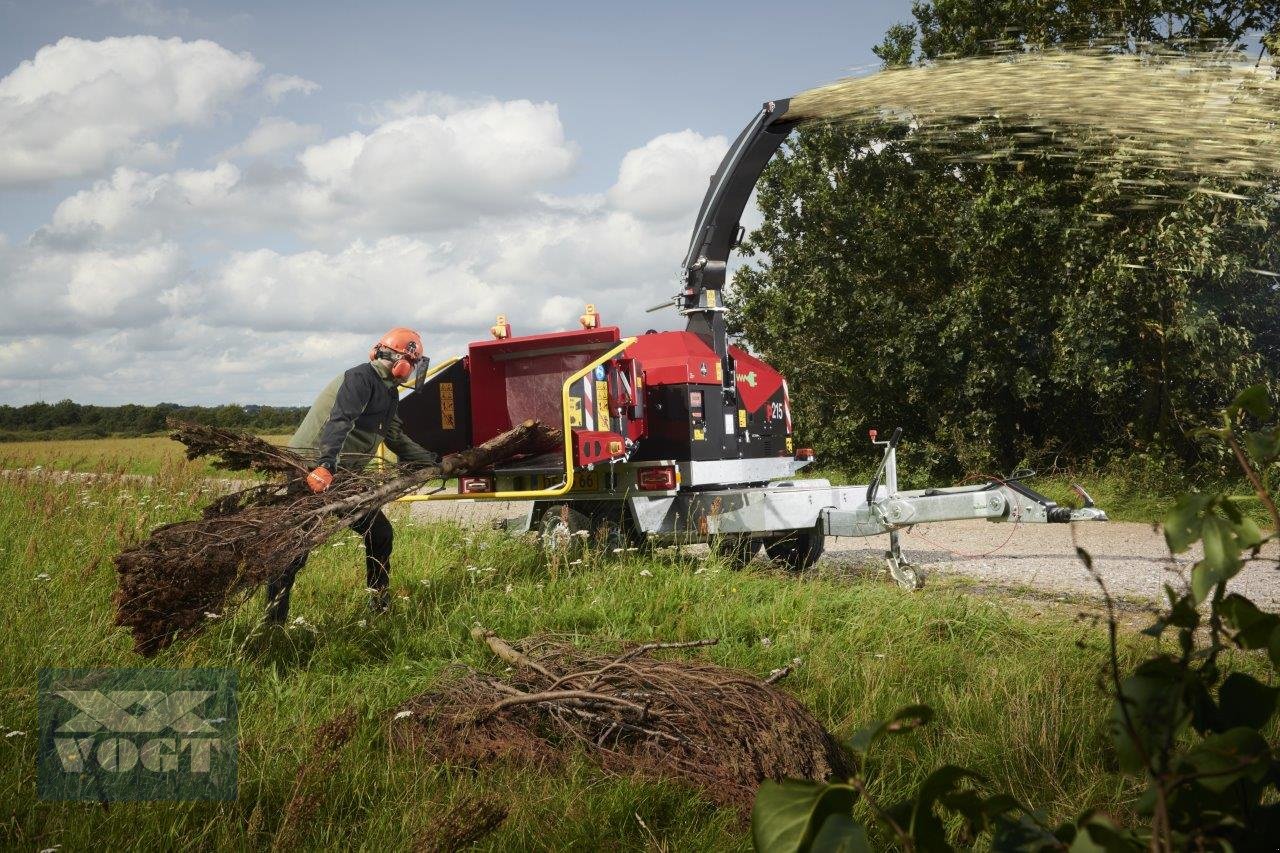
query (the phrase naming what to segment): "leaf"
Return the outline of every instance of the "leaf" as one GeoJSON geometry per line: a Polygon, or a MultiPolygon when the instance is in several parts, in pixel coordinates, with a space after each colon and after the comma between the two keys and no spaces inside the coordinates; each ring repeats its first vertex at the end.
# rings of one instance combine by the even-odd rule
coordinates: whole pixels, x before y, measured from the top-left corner
{"type": "Polygon", "coordinates": [[[934,716],[932,708],[926,705],[912,705],[901,708],[889,719],[871,724],[855,733],[850,741],[850,747],[856,753],[865,755],[875,743],[885,734],[902,734],[931,722],[934,716]]]}
{"type": "Polygon", "coordinates": [[[1119,829],[1107,816],[1097,813],[1088,813],[1079,820],[1076,834],[1068,850],[1072,853],[1134,853],[1147,850],[1147,845],[1135,832],[1119,829]]]}
{"type": "Polygon", "coordinates": [[[1246,727],[1260,730],[1275,712],[1280,693],[1280,688],[1269,687],[1251,676],[1239,672],[1228,675],[1219,690],[1218,700],[1221,728],[1246,727]]]}
{"type": "Polygon", "coordinates": [[[1217,499],[1217,495],[1193,492],[1181,495],[1177,498],[1174,508],[1167,514],[1163,526],[1167,544],[1172,553],[1182,553],[1193,543],[1199,539],[1204,514],[1217,499]]]}
{"type": "Polygon", "coordinates": [[[1275,460],[1280,453],[1280,428],[1270,431],[1256,431],[1246,432],[1244,436],[1245,447],[1253,461],[1260,467],[1265,467],[1275,460]]]}
{"type": "Polygon", "coordinates": [[[1211,791],[1220,792],[1244,777],[1259,782],[1268,770],[1269,748],[1267,742],[1256,730],[1246,727],[1237,727],[1206,738],[1185,753],[1183,760],[1197,776],[1195,782],[1211,791]]]}
{"type": "Polygon", "coordinates": [[[1243,410],[1261,420],[1269,419],[1272,409],[1268,398],[1267,387],[1263,384],[1256,384],[1241,391],[1230,405],[1227,410],[1232,416],[1243,410]]]}
{"type": "Polygon", "coordinates": [[[837,813],[828,816],[815,837],[810,848],[810,853],[871,853],[871,849],[865,829],[854,821],[848,815],[837,813]]]}
{"type": "Polygon", "coordinates": [[[1274,631],[1280,624],[1280,618],[1273,614],[1264,613],[1249,599],[1237,593],[1233,593],[1226,596],[1218,605],[1218,611],[1228,626],[1237,632],[1235,640],[1244,649],[1259,649],[1267,646],[1274,631]]]}
{"type": "Polygon", "coordinates": [[[831,814],[849,814],[857,794],[852,787],[842,784],[828,784],[791,780],[779,783],[767,780],[760,786],[752,812],[752,836],[756,850],[762,853],[797,853],[808,850],[821,826],[831,814]]]}
{"type": "Polygon", "coordinates": [[[1153,658],[1140,665],[1134,674],[1124,680],[1111,712],[1110,726],[1121,769],[1127,772],[1135,772],[1145,769],[1144,755],[1150,758],[1161,744],[1172,739],[1187,726],[1190,716],[1184,696],[1183,674],[1175,663],[1165,658],[1153,658]]]}
{"type": "Polygon", "coordinates": [[[946,795],[956,790],[959,782],[966,780],[983,781],[983,777],[967,769],[952,765],[945,765],[932,772],[921,785],[914,805],[909,833],[920,849],[926,851],[950,849],[947,843],[945,826],[934,810],[934,806],[946,795]]]}

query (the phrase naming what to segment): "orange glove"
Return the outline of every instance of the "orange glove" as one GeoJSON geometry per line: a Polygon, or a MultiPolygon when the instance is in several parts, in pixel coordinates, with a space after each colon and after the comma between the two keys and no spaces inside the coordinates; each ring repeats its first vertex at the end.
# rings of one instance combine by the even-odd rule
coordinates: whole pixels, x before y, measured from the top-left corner
{"type": "Polygon", "coordinates": [[[311,491],[316,494],[324,492],[330,485],[333,479],[333,474],[326,468],[321,466],[314,469],[306,478],[306,484],[311,491]]]}

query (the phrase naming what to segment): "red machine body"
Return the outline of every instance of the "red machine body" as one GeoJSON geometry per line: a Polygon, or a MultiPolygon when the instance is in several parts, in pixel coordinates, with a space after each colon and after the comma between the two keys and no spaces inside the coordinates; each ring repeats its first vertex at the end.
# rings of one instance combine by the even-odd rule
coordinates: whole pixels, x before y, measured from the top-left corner
{"type": "MultiPolygon", "coordinates": [[[[732,384],[726,383],[724,361],[697,335],[688,331],[650,332],[573,383],[568,392],[568,425],[575,468],[622,461],[671,460],[709,461],[791,455],[790,412],[785,380],[778,372],[737,346],[729,348],[732,384]]],[[[400,411],[408,433],[425,446],[447,452],[479,444],[530,418],[557,425],[564,423],[564,382],[622,342],[617,326],[472,342],[465,357],[438,372],[422,389],[404,398],[400,411]]]]}

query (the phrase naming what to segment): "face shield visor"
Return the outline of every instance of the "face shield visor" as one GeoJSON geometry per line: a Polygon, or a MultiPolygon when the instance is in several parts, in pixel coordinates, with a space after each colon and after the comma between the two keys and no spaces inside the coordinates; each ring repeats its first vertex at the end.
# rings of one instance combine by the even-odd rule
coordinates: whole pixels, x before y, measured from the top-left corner
{"type": "Polygon", "coordinates": [[[411,364],[411,371],[409,375],[401,384],[406,387],[414,391],[420,390],[426,382],[430,361],[429,357],[424,356],[411,364]]]}

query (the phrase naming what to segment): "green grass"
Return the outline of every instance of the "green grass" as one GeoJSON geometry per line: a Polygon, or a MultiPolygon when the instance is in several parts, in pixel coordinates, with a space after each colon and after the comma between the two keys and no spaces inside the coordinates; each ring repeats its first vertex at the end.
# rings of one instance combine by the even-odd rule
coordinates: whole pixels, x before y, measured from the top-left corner
{"type": "Polygon", "coordinates": [[[250,637],[262,606],[255,601],[196,640],[179,644],[151,662],[133,656],[127,635],[111,626],[112,553],[154,524],[194,514],[200,500],[196,481],[173,471],[151,484],[109,478],[88,485],[17,481],[0,490],[0,582],[4,582],[2,727],[26,733],[0,741],[0,797],[12,813],[0,826],[0,847],[263,847],[278,841],[306,846],[407,847],[449,803],[471,792],[485,792],[510,805],[511,817],[484,844],[491,849],[592,849],[601,838],[626,849],[654,844],[635,816],[669,849],[741,849],[748,835],[734,813],[713,807],[682,785],[610,778],[579,754],[558,769],[444,767],[387,748],[388,709],[432,686],[451,665],[494,666],[467,633],[477,621],[510,638],[550,632],[587,644],[720,637],[721,643],[706,653],[717,662],[762,674],[797,657],[803,662],[786,684],[841,736],[904,704],[927,701],[939,712],[939,725],[891,743],[878,766],[877,785],[883,792],[919,780],[930,768],[949,761],[970,765],[1061,818],[1089,805],[1124,809],[1128,788],[1110,767],[1095,679],[1104,659],[1103,635],[1093,627],[1052,618],[1034,619],[1016,607],[944,589],[911,595],[876,579],[824,572],[802,580],[765,570],[735,573],[716,563],[676,557],[587,564],[549,576],[532,546],[494,534],[398,523],[393,613],[379,619],[365,619],[360,545],[349,533],[317,551],[298,583],[293,612],[311,624],[250,637]],[[36,679],[40,667],[232,667],[240,674],[240,797],[233,803],[118,803],[109,807],[38,801],[35,794],[36,679]],[[360,716],[358,732],[341,752],[338,773],[305,782],[320,811],[284,839],[275,838],[315,728],[350,708],[360,716]]]}
{"type": "MultiPolygon", "coordinates": [[[[188,462],[184,457],[184,447],[163,435],[135,438],[117,438],[46,441],[28,441],[0,443],[0,470],[41,467],[48,469],[76,471],[105,471],[141,475],[155,475],[165,471],[187,471],[206,475],[229,476],[224,472],[217,472],[203,461],[188,462]]],[[[264,435],[268,441],[283,443],[289,436],[264,435]]]]}
{"type": "MultiPolygon", "coordinates": [[[[0,733],[23,732],[0,740],[0,846],[6,849],[332,847],[403,849],[420,840],[447,806],[475,793],[499,799],[512,810],[506,822],[480,845],[486,849],[745,849],[750,835],[735,812],[715,807],[681,784],[609,777],[577,752],[556,768],[442,766],[388,747],[390,709],[436,684],[458,663],[500,671],[467,632],[477,621],[511,639],[551,633],[588,645],[718,637],[722,642],[704,653],[714,661],[762,675],[798,657],[802,663],[785,684],[842,738],[907,703],[926,702],[939,712],[935,726],[888,742],[873,766],[874,787],[886,801],[945,762],[970,766],[1059,820],[1092,806],[1127,815],[1133,787],[1116,773],[1104,728],[1106,704],[1096,684],[1106,655],[1103,629],[1065,616],[1037,615],[1017,602],[966,594],[960,586],[908,594],[876,577],[828,569],[800,579],[762,568],[735,573],[718,563],[674,554],[587,563],[550,574],[531,545],[493,533],[468,532],[449,525],[418,526],[398,519],[391,614],[370,621],[364,608],[362,551],[353,534],[318,549],[298,582],[292,612],[309,623],[269,634],[254,631],[262,603],[255,600],[209,631],[148,661],[133,656],[128,635],[112,626],[113,554],[155,525],[194,515],[202,501],[196,469],[168,464],[151,483],[109,476],[86,483],[57,484],[40,477],[9,480],[0,485],[0,620],[0,733]],[[233,667],[240,682],[240,792],[235,802],[85,804],[38,801],[35,790],[38,671],[44,667],[139,667],[233,667]],[[353,709],[360,723],[331,774],[302,774],[317,726],[353,709]],[[316,813],[285,828],[282,816],[294,796],[315,797],[316,813]]],[[[1149,651],[1155,641],[1126,633],[1125,658],[1149,651]]],[[[1263,672],[1262,664],[1236,657],[1237,664],[1263,672]]]]}

